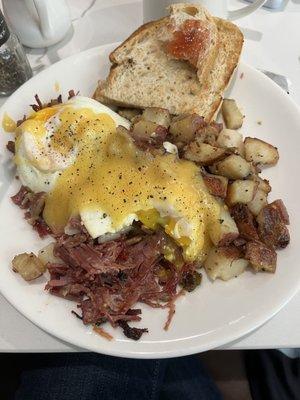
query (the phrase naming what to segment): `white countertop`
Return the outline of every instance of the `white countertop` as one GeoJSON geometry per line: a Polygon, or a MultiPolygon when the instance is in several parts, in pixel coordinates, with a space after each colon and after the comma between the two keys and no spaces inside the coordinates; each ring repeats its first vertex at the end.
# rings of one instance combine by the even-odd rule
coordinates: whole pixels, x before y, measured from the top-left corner
{"type": "MultiPolygon", "coordinates": [[[[262,9],[238,22],[245,35],[245,44],[242,59],[255,67],[284,75],[291,81],[290,95],[300,106],[300,0],[285,0],[283,10],[268,10],[262,9]]],[[[30,62],[36,71],[72,54],[98,45],[124,40],[142,21],[142,12],[141,1],[133,0],[67,0],[70,6],[73,23],[73,29],[61,43],[51,48],[34,50],[27,49],[30,62]]],[[[49,335],[38,328],[20,314],[0,295],[0,352],[51,352],[76,351],[77,349],[49,335]]],[[[235,342],[225,346],[224,349],[292,348],[300,347],[300,292],[274,317],[254,332],[235,342]]],[[[229,0],[231,7],[238,7],[244,4],[238,0],[229,0]]],[[[0,99],[0,106],[5,100],[0,99]]]]}

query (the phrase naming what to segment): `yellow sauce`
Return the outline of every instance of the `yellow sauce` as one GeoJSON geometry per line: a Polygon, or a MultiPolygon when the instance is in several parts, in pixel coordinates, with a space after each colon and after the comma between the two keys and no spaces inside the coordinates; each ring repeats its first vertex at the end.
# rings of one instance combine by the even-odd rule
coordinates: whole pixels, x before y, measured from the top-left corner
{"type": "Polygon", "coordinates": [[[17,127],[16,123],[5,111],[2,121],[2,127],[6,132],[11,133],[15,132],[15,131],[17,127]]]}
{"type": "MultiPolygon", "coordinates": [[[[45,221],[56,232],[62,232],[70,217],[77,215],[84,210],[100,210],[111,217],[113,227],[118,231],[126,217],[131,214],[137,214],[142,222],[153,230],[158,224],[164,226],[167,233],[172,234],[178,216],[182,217],[192,225],[191,237],[181,237],[176,240],[184,249],[184,255],[187,260],[199,259],[208,248],[208,225],[219,217],[219,205],[207,191],[200,175],[198,167],[192,162],[177,159],[174,154],[158,155],[154,156],[138,150],[128,135],[117,132],[114,120],[107,114],[97,114],[89,109],[65,107],[59,116],[60,124],[50,141],[50,146],[66,157],[74,146],[77,150],[76,160],[70,167],[62,171],[52,191],[48,192],[44,212],[45,221]],[[161,207],[172,208],[177,216],[161,218],[155,208],[158,203],[161,207]]],[[[40,136],[42,128],[41,117],[25,121],[26,128],[40,136]]],[[[46,110],[44,116],[48,115],[46,110]]]]}

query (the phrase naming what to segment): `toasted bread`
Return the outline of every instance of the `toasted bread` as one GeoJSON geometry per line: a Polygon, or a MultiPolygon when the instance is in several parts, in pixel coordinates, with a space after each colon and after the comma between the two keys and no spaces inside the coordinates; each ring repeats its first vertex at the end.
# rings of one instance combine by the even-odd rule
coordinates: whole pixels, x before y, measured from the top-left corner
{"type": "Polygon", "coordinates": [[[243,43],[243,36],[240,30],[232,23],[218,18],[211,17],[207,11],[200,6],[181,4],[171,6],[171,16],[145,24],[132,34],[129,38],[110,54],[112,65],[109,76],[105,82],[101,82],[94,95],[97,100],[107,104],[138,108],[153,107],[165,107],[173,114],[196,113],[202,116],[208,121],[212,120],[222,101],[222,95],[227,86],[239,59],[243,43]],[[175,59],[166,52],[165,44],[172,36],[175,24],[175,29],[186,20],[197,19],[203,21],[209,31],[209,42],[206,47],[205,57],[199,57],[197,65],[191,65],[188,60],[175,59]]]}

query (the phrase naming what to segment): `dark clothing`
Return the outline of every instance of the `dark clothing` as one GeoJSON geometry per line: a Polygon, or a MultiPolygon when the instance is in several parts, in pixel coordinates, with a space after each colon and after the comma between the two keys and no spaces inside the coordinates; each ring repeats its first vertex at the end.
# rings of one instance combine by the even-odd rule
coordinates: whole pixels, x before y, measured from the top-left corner
{"type": "Polygon", "coordinates": [[[253,351],[254,350],[245,352],[246,369],[253,400],[300,400],[300,358],[289,358],[284,354],[277,350],[265,350],[253,351]]]}
{"type": "Polygon", "coordinates": [[[193,356],[163,360],[143,360],[125,359],[99,355],[92,353],[65,353],[61,354],[49,354],[27,355],[30,361],[21,373],[19,387],[14,400],[133,400],[222,400],[221,395],[211,379],[206,372],[197,356],[193,356]]]}

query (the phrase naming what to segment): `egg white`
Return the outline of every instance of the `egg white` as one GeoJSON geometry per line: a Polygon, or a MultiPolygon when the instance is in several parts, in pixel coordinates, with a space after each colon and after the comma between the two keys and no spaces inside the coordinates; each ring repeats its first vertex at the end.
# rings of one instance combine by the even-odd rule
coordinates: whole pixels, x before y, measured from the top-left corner
{"type": "Polygon", "coordinates": [[[69,167],[75,161],[78,149],[74,148],[67,157],[63,156],[58,152],[48,147],[52,134],[60,127],[59,114],[66,106],[71,106],[76,109],[87,108],[97,113],[103,113],[107,114],[115,121],[116,125],[122,125],[128,129],[131,123],[109,108],[93,99],[81,96],[75,96],[62,105],[56,114],[48,119],[45,123],[46,134],[41,140],[37,141],[32,133],[27,131],[23,132],[18,142],[17,157],[17,172],[23,185],[28,187],[35,192],[43,191],[48,192],[53,188],[60,172],[69,167]]]}

